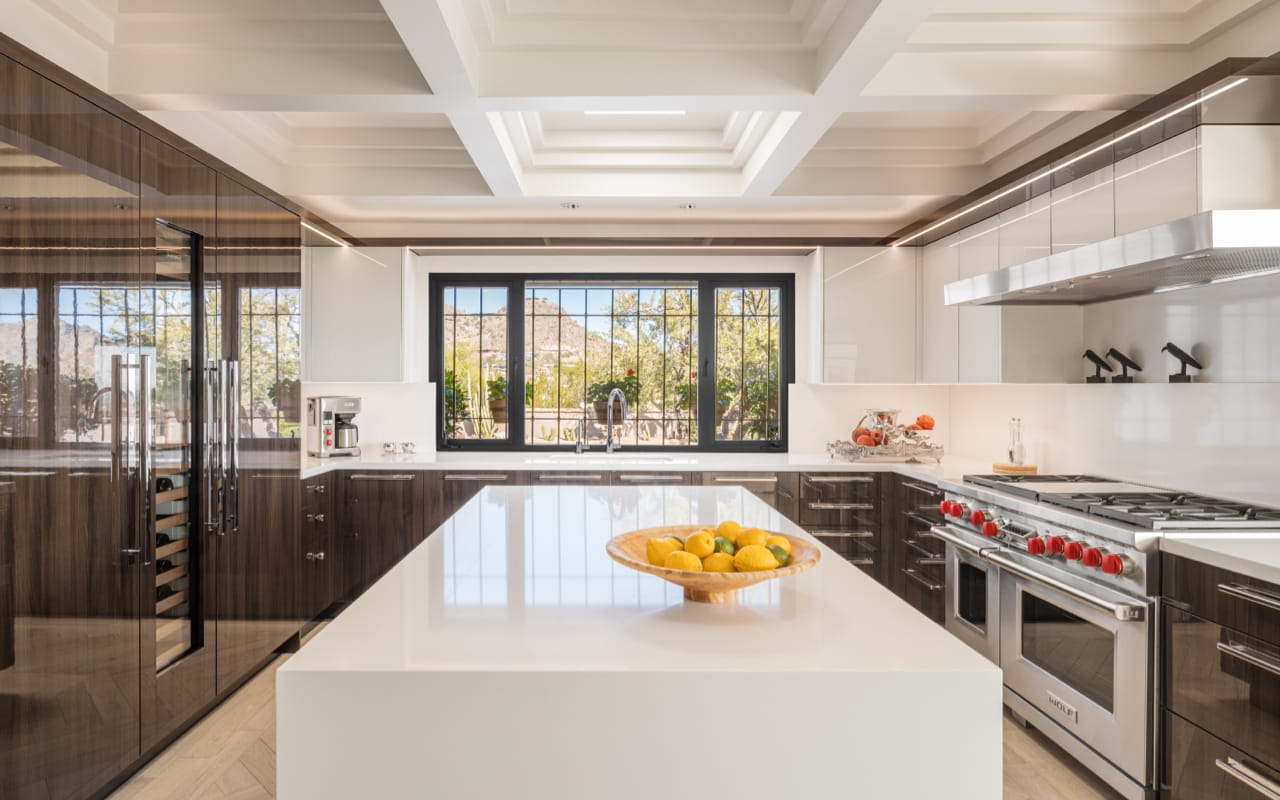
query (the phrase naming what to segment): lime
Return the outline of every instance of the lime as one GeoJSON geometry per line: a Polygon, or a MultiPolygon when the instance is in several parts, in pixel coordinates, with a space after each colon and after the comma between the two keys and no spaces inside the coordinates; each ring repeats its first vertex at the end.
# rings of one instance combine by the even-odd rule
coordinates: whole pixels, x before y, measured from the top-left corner
{"type": "Polygon", "coordinates": [[[726,554],[731,556],[736,553],[736,547],[734,543],[731,539],[722,536],[718,536],[714,538],[715,552],[726,554]]]}
{"type": "Polygon", "coordinates": [[[789,563],[790,555],[785,548],[777,544],[770,544],[766,547],[773,555],[778,562],[779,566],[785,566],[789,563]]]}

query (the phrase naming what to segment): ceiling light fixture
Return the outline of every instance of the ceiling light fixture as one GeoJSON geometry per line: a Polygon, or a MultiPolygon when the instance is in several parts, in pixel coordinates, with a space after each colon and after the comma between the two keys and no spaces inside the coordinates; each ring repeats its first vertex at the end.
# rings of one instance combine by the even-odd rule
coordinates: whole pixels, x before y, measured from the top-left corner
{"type": "Polygon", "coordinates": [[[575,210],[580,208],[580,204],[576,202],[562,202],[560,205],[561,208],[569,210],[575,210]]]}
{"type": "Polygon", "coordinates": [[[303,220],[300,224],[303,228],[328,240],[341,247],[352,247],[349,243],[303,220]]]}
{"type": "Polygon", "coordinates": [[[696,204],[691,202],[680,203],[679,208],[683,210],[693,210],[697,208],[696,204]]]}
{"type": "Polygon", "coordinates": [[[688,113],[684,110],[667,109],[669,110],[584,110],[582,114],[594,116],[682,116],[688,113]]]}
{"type": "Polygon", "coordinates": [[[1190,102],[1184,104],[1144,124],[1017,184],[974,205],[960,211],[922,230],[894,242],[891,246],[896,247],[903,245],[1001,199],[1032,184],[1136,135],[1181,113],[1197,106],[1212,98],[1232,89],[1247,81],[1245,76],[1190,102]]]}

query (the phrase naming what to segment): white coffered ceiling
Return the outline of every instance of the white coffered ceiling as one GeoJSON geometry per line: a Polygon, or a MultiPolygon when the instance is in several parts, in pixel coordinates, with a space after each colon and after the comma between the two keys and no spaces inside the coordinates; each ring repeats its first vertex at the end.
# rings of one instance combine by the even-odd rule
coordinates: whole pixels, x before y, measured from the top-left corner
{"type": "Polygon", "coordinates": [[[0,30],[120,98],[208,151],[361,238],[584,235],[881,236],[1226,57],[1266,56],[1280,48],[1280,0],[416,0],[7,0],[0,30]]]}

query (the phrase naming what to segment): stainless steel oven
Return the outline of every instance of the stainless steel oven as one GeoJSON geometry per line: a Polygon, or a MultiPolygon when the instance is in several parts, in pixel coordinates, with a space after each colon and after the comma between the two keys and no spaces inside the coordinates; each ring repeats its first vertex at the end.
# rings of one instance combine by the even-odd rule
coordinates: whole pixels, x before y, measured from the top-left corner
{"type": "Polygon", "coordinates": [[[944,623],[947,630],[994,663],[1000,664],[1000,607],[999,598],[1001,585],[999,568],[981,557],[982,550],[993,548],[972,541],[963,533],[947,526],[935,526],[931,532],[946,544],[945,569],[945,611],[944,623]]]}
{"type": "Polygon", "coordinates": [[[1028,564],[1025,556],[1006,550],[983,553],[986,560],[1000,567],[1000,648],[1007,703],[1050,737],[1092,767],[1127,797],[1146,798],[1154,760],[1152,668],[1155,603],[1078,579],[1043,562],[1028,564]]]}

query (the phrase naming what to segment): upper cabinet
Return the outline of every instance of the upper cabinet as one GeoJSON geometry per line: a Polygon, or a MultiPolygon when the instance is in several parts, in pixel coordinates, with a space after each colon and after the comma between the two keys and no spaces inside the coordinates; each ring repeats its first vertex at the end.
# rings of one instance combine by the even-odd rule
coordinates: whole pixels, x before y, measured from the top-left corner
{"type": "Polygon", "coordinates": [[[954,383],[958,381],[957,349],[958,329],[958,308],[943,304],[943,287],[959,278],[959,253],[954,245],[957,235],[953,235],[921,249],[921,288],[920,299],[922,380],[926,383],[954,383]]]}
{"type": "MultiPolygon", "coordinates": [[[[1114,172],[1115,236],[1122,235],[1195,214],[1199,209],[1199,129],[1192,129],[1116,162],[1114,172]]],[[[1096,242],[1101,239],[1089,239],[1080,243],[1096,242]]]]}
{"type": "Polygon", "coordinates": [[[828,248],[823,252],[824,306],[824,383],[908,383],[917,381],[918,341],[917,299],[920,248],[828,248]]]}
{"type": "Polygon", "coordinates": [[[403,250],[399,248],[308,247],[304,260],[304,279],[306,303],[304,338],[305,343],[304,376],[306,380],[320,382],[396,382],[405,379],[405,274],[403,250]]]}

